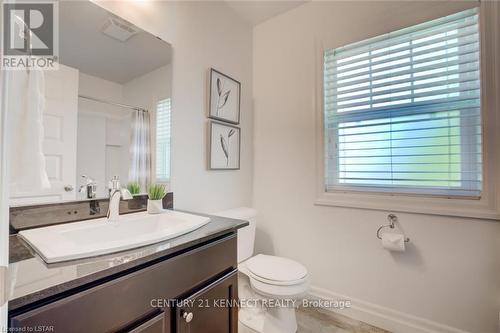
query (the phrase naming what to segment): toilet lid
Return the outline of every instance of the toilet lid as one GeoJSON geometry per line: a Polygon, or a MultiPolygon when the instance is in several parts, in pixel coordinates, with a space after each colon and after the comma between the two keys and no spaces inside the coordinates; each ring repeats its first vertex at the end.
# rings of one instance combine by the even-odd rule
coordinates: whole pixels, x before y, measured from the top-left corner
{"type": "Polygon", "coordinates": [[[259,254],[247,260],[246,266],[249,271],[255,275],[267,280],[284,282],[289,281],[294,281],[302,279],[307,276],[307,269],[299,263],[290,259],[274,256],[259,254]]]}

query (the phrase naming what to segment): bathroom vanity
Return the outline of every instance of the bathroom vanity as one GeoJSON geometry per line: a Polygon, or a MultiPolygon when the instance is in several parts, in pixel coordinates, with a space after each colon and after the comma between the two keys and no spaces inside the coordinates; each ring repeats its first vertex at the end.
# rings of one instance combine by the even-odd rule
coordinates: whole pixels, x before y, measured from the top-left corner
{"type": "Polygon", "coordinates": [[[52,264],[47,264],[16,235],[11,235],[11,246],[9,318],[10,328],[21,331],[56,332],[146,332],[150,333],[185,332],[218,332],[237,332],[237,307],[233,305],[237,298],[237,229],[249,225],[246,221],[210,216],[211,221],[199,229],[169,240],[144,247],[98,257],[52,264]]]}

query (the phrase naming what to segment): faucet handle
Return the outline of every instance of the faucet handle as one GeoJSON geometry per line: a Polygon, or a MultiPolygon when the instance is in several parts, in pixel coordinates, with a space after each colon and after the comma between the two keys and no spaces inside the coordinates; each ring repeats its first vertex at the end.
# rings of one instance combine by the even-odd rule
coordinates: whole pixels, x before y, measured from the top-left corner
{"type": "Polygon", "coordinates": [[[109,186],[110,190],[120,190],[121,186],[120,185],[120,181],[119,176],[116,175],[112,177],[112,178],[109,182],[109,186]]]}

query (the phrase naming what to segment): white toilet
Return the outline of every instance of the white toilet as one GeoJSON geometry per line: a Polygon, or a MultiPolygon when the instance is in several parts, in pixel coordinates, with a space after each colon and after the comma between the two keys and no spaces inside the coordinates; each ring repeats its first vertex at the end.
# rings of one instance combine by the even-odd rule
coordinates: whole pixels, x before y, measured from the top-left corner
{"type": "Polygon", "coordinates": [[[220,216],[249,221],[250,225],[238,230],[238,241],[239,297],[242,305],[239,312],[239,333],[251,332],[266,333],[294,333],[298,330],[295,314],[295,307],[309,289],[309,279],[307,269],[301,264],[290,259],[260,254],[253,256],[256,225],[256,210],[249,208],[238,208],[214,214],[220,216]]]}

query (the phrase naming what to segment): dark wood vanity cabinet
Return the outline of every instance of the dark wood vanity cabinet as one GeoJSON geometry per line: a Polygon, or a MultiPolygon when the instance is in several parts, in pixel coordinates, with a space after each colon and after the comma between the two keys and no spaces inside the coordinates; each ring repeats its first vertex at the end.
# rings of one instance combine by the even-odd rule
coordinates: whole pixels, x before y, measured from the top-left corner
{"type": "Polygon", "coordinates": [[[34,305],[28,309],[20,309],[9,313],[10,328],[21,331],[39,327],[49,328],[51,332],[94,333],[109,332],[150,333],[225,333],[237,333],[237,276],[236,237],[234,233],[220,239],[209,242],[164,259],[160,259],[139,269],[124,273],[120,276],[79,291],[69,291],[57,296],[53,301],[45,301],[39,305],[34,305]],[[167,302],[174,300],[173,304],[167,302]]]}

